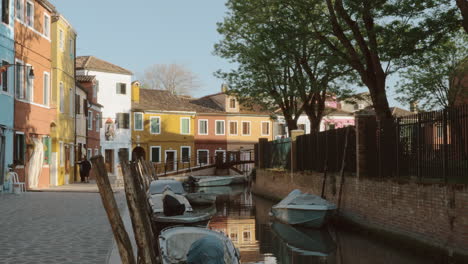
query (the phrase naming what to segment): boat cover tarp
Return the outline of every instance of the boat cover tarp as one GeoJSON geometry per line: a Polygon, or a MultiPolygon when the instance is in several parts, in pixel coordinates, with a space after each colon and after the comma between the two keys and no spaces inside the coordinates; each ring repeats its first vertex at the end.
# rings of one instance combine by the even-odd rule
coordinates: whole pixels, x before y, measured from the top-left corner
{"type": "Polygon", "coordinates": [[[301,193],[301,191],[296,189],[292,191],[289,195],[274,207],[286,207],[289,205],[320,205],[330,207],[335,207],[335,205],[320,197],[316,195],[305,193],[301,193]]]}
{"type": "Polygon", "coordinates": [[[189,202],[183,195],[175,194],[170,189],[166,189],[162,194],[155,194],[150,196],[149,201],[149,202],[154,213],[160,213],[164,211],[164,205],[163,200],[164,196],[168,194],[178,200],[178,202],[185,205],[185,211],[191,211],[193,210],[189,202]]]}
{"type": "Polygon", "coordinates": [[[200,239],[199,239],[192,244],[187,255],[187,264],[225,264],[224,257],[224,245],[222,241],[217,238],[213,236],[206,236],[200,239]]]}
{"type": "Polygon", "coordinates": [[[164,215],[169,216],[173,216],[180,215],[184,214],[185,210],[185,204],[179,202],[177,198],[171,195],[165,194],[163,200],[163,205],[164,215]]]}
{"type": "Polygon", "coordinates": [[[165,189],[169,188],[176,194],[185,194],[182,183],[176,180],[170,180],[166,179],[164,180],[160,180],[152,181],[149,188],[149,193],[150,195],[163,193],[165,189]]]}

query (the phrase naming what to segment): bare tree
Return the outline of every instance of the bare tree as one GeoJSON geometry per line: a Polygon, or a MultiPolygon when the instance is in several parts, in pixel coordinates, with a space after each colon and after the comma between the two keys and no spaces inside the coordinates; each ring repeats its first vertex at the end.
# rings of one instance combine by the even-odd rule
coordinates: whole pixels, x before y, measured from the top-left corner
{"type": "Polygon", "coordinates": [[[151,89],[167,90],[174,94],[185,95],[191,94],[195,90],[200,87],[200,82],[198,76],[185,66],[180,64],[158,64],[151,66],[145,70],[142,80],[143,87],[151,89]]]}

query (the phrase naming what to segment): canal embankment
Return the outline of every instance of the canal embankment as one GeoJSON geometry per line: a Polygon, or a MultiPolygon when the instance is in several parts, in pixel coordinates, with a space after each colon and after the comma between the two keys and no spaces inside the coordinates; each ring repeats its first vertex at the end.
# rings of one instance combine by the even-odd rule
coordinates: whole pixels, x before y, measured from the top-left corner
{"type": "Polygon", "coordinates": [[[417,243],[440,250],[451,256],[465,259],[468,255],[468,189],[466,185],[457,185],[418,183],[411,181],[389,179],[357,177],[345,174],[343,181],[339,174],[333,173],[328,174],[324,185],[323,173],[307,172],[291,172],[286,170],[270,169],[257,169],[255,173],[255,180],[252,185],[252,190],[255,194],[275,200],[283,199],[290,191],[295,189],[319,195],[323,192],[326,199],[338,205],[338,217],[345,221],[390,237],[417,243]]]}

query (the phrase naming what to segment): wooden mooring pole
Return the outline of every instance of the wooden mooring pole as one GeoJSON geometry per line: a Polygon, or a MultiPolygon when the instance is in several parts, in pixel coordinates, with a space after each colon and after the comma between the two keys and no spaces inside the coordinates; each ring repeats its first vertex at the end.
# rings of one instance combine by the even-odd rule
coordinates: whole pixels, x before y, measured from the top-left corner
{"type": "Polygon", "coordinates": [[[343,155],[340,173],[341,177],[339,193],[338,200],[337,210],[339,210],[341,206],[342,191],[344,183],[344,172],[346,164],[346,160],[348,147],[348,141],[350,126],[346,127],[345,138],[345,142],[343,151],[343,155]]]}
{"type": "Polygon", "coordinates": [[[100,154],[99,156],[92,157],[91,160],[95,169],[97,186],[98,186],[101,197],[102,202],[107,214],[114,236],[119,252],[121,258],[122,264],[136,264],[129,236],[125,229],[122,219],[120,215],[119,211],[107,173],[103,158],[100,154]]]}

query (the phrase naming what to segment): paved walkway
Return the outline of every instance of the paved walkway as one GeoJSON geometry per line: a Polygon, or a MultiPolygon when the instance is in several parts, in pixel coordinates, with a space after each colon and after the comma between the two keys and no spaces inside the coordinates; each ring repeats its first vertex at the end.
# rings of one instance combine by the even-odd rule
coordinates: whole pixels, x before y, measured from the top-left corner
{"type": "MultiPolygon", "coordinates": [[[[95,181],[91,181],[90,183],[76,183],[58,186],[53,186],[48,188],[42,189],[33,190],[31,191],[38,192],[87,192],[96,193],[100,192],[95,181]]],[[[113,190],[116,191],[123,191],[124,187],[122,186],[112,185],[113,190]]]]}
{"type": "MultiPolygon", "coordinates": [[[[84,192],[30,192],[19,195],[11,194],[0,194],[0,263],[20,264],[25,263],[71,263],[106,263],[113,246],[113,235],[98,193],[84,192]]],[[[116,197],[120,208],[125,208],[125,201],[123,192],[117,192],[116,197]]]]}

